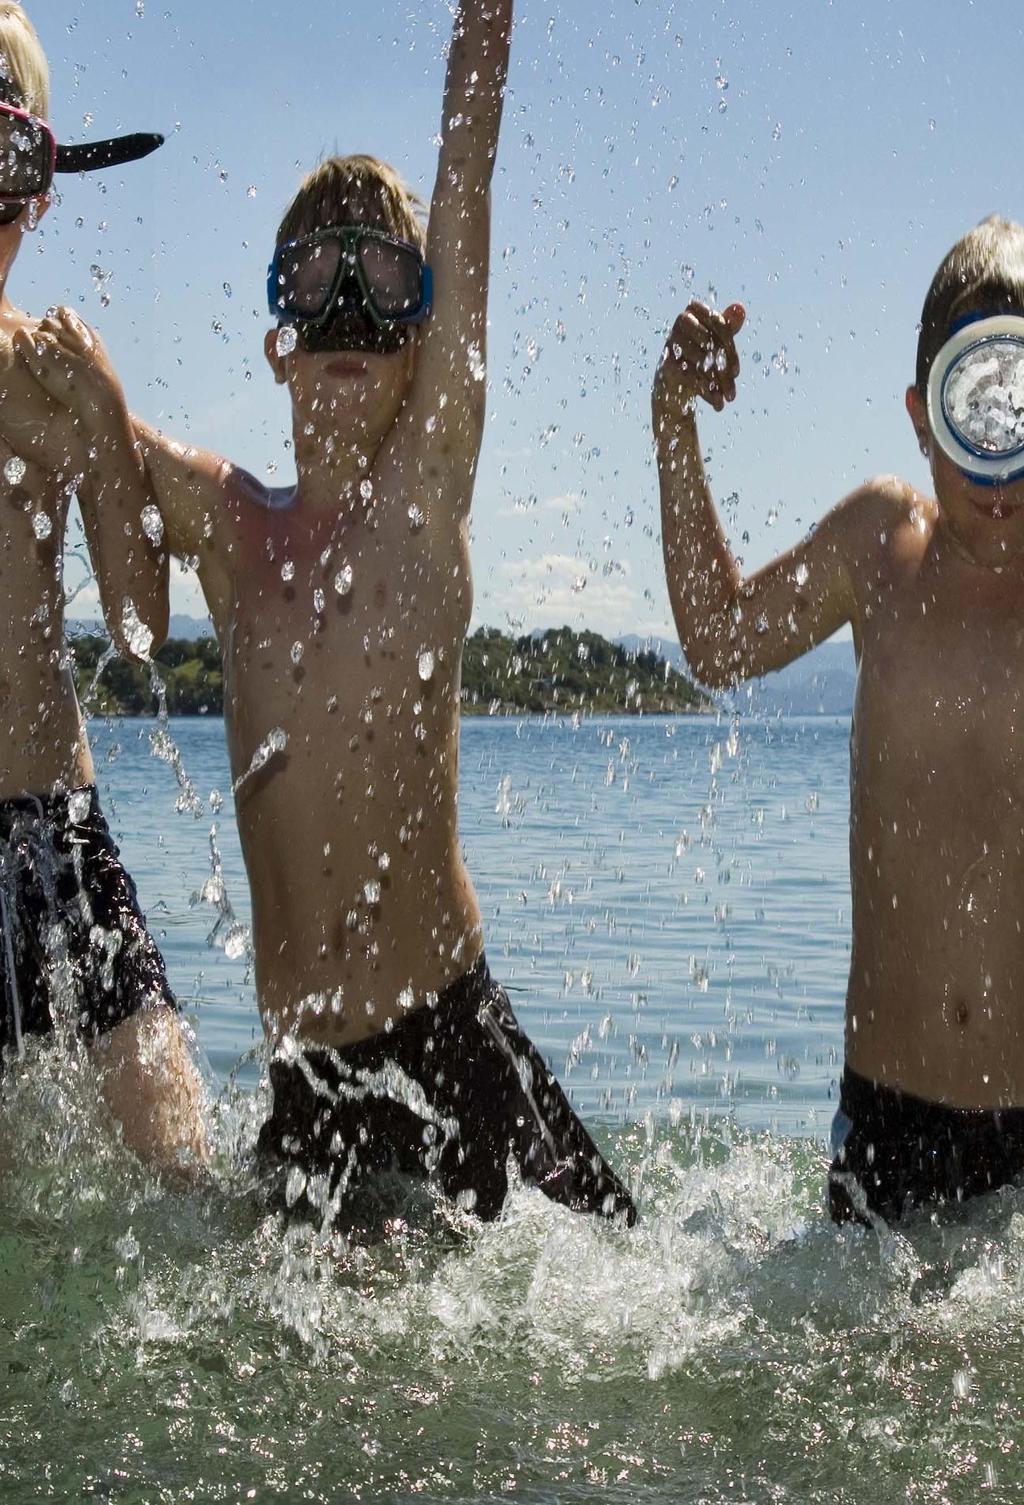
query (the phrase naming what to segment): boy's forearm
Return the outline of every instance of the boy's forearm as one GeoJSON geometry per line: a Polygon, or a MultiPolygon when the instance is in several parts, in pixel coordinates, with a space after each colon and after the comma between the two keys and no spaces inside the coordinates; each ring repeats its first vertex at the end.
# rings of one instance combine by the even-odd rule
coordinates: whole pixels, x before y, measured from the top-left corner
{"type": "Polygon", "coordinates": [[[493,174],[508,70],[514,0],[460,0],[452,34],[443,107],[437,193],[452,187],[462,191],[474,181],[485,188],[493,174]]]}
{"type": "Polygon", "coordinates": [[[655,410],[655,432],[661,495],[663,549],[670,600],[680,639],[691,668],[706,685],[720,688],[743,676],[741,623],[736,618],[742,583],[740,570],[720,522],[706,478],[695,417],[691,412],[668,416],[655,410]]]}
{"type": "Polygon", "coordinates": [[[124,399],[107,403],[101,411],[94,411],[88,441],[88,466],[78,492],[96,568],[105,620],[119,651],[143,658],[157,650],[166,637],[169,615],[168,586],[168,556],[156,525],[152,495],[141,450],[124,399]],[[151,518],[154,537],[147,533],[146,524],[151,518]]]}

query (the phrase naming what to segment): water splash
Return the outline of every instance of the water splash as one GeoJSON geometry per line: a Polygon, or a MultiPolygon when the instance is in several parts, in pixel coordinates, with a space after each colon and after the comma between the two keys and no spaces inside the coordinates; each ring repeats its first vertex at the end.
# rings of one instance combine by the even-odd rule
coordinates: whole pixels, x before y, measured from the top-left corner
{"type": "Polygon", "coordinates": [[[285,750],[288,744],[288,735],[283,728],[278,727],[271,730],[263,739],[254,752],[247,769],[237,777],[232,786],[232,794],[236,795],[248,780],[265,767],[273,757],[285,750]]]}

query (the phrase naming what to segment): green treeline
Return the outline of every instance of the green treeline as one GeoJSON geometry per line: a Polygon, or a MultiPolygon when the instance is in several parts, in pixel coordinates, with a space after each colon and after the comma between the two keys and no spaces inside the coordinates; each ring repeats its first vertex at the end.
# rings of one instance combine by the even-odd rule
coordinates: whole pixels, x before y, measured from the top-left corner
{"type": "MultiPolygon", "coordinates": [[[[463,658],[462,693],[465,714],[564,713],[680,713],[702,709],[709,703],[681,673],[652,651],[633,653],[593,632],[578,633],[565,626],[542,635],[512,638],[492,628],[481,628],[467,639],[463,658]]],[[[84,635],[72,638],[77,688],[90,710],[107,715],[150,714],[157,708],[149,672],[140,665],[114,657],[97,677],[97,669],[109,643],[98,635],[84,635]]],[[[170,715],[221,714],[223,707],[223,680],[220,652],[214,639],[169,639],[156,656],[170,715]]]]}

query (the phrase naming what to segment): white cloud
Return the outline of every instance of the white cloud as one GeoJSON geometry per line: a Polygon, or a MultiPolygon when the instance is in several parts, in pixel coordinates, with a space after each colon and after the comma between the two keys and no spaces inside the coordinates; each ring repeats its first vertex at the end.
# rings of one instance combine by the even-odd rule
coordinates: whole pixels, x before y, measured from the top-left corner
{"type": "Polygon", "coordinates": [[[568,554],[548,553],[532,559],[504,563],[491,583],[481,582],[475,620],[498,622],[519,631],[565,624],[578,628],[588,627],[610,636],[633,632],[647,633],[655,630],[650,620],[652,608],[632,582],[632,567],[629,561],[599,563],[595,570],[586,559],[568,554]]]}
{"type": "Polygon", "coordinates": [[[534,494],[517,498],[512,504],[497,509],[496,515],[503,518],[520,517],[532,512],[553,513],[565,516],[575,516],[583,512],[583,497],[575,492],[554,496],[542,501],[534,494]]]}
{"type": "Polygon", "coordinates": [[[185,571],[177,559],[172,559],[170,569],[170,606],[172,612],[202,617],[207,616],[207,609],[196,571],[185,571]]]}

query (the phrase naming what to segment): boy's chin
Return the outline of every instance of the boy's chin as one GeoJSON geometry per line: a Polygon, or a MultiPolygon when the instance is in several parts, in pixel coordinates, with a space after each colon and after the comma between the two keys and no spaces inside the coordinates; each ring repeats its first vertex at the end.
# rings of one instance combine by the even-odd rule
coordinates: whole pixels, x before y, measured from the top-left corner
{"type": "Polygon", "coordinates": [[[971,499],[968,515],[958,520],[956,531],[964,548],[978,563],[991,567],[1020,563],[1024,558],[1024,495],[1011,499],[1005,496],[1000,503],[990,492],[971,499]]]}

